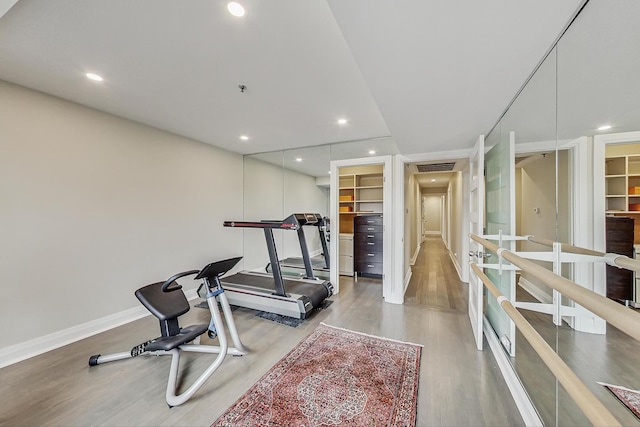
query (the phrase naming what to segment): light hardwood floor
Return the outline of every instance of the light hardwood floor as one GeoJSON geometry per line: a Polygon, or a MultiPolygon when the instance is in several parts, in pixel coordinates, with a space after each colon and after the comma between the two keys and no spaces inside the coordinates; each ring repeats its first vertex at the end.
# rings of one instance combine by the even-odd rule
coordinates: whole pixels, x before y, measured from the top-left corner
{"type": "MultiPolygon", "coordinates": [[[[169,409],[164,400],[170,357],[142,357],[88,368],[88,356],[98,353],[106,354],[127,350],[132,346],[157,335],[157,321],[151,316],[108,331],[0,370],[0,426],[208,426],[268,370],[321,322],[366,333],[424,345],[421,362],[417,425],[467,426],[519,426],[523,423],[490,351],[475,351],[466,309],[466,284],[460,283],[440,240],[430,239],[423,246],[410,283],[405,305],[384,304],[380,280],[360,278],[357,283],[350,278],[341,278],[341,293],[331,298],[335,302],[296,328],[282,325],[257,317],[249,310],[237,309],[234,313],[241,339],[253,352],[245,357],[228,357],[224,364],[193,398],[183,405],[169,409]]],[[[186,354],[182,366],[186,385],[210,363],[210,356],[186,354]]],[[[207,322],[207,311],[194,308],[181,320],[183,325],[207,322]]]]}

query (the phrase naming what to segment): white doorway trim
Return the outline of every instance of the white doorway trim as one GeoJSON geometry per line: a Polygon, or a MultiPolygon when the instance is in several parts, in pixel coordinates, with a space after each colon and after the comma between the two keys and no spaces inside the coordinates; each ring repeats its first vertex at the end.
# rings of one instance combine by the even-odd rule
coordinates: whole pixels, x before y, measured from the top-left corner
{"type": "Polygon", "coordinates": [[[422,226],[423,230],[422,231],[424,236],[439,236],[444,242],[445,224],[445,193],[437,192],[439,193],[421,193],[422,217],[421,215],[422,226]],[[434,230],[428,231],[424,229],[425,209],[425,203],[427,198],[439,199],[438,202],[439,230],[434,230]]]}
{"type": "MultiPolygon", "coordinates": [[[[395,302],[393,296],[396,292],[397,283],[393,281],[393,269],[394,240],[392,236],[392,226],[394,202],[393,185],[393,163],[392,156],[378,156],[374,157],[331,161],[330,194],[330,213],[331,223],[339,227],[339,207],[338,203],[339,181],[339,168],[344,167],[368,165],[383,165],[383,171],[383,287],[383,297],[386,302],[395,302]]],[[[340,291],[339,260],[338,233],[332,233],[330,244],[330,277],[336,293],[340,291]]]]}
{"type": "MultiPolygon", "coordinates": [[[[408,163],[459,160],[465,160],[469,158],[472,149],[464,149],[439,152],[395,156],[394,161],[393,196],[393,235],[395,247],[394,252],[393,283],[409,284],[406,278],[411,276],[411,266],[405,272],[405,258],[408,265],[412,254],[406,253],[404,249],[405,235],[405,168],[408,163]]],[[[462,217],[463,226],[462,256],[466,257],[468,253],[468,241],[466,237],[468,229],[466,225],[468,221],[468,199],[463,196],[462,217]]],[[[462,262],[461,280],[468,283],[469,266],[467,262],[462,262]]],[[[392,295],[396,303],[402,304],[404,300],[404,292],[407,287],[403,285],[400,293],[392,295]]],[[[468,168],[463,171],[463,182],[468,173],[468,168]]],[[[463,186],[463,192],[468,190],[463,186]]]]}
{"type": "Polygon", "coordinates": [[[448,250],[451,251],[451,229],[452,211],[451,213],[452,207],[452,189],[450,181],[447,188],[446,201],[447,205],[446,206],[446,237],[445,242],[448,250]]]}
{"type": "MultiPolygon", "coordinates": [[[[606,252],[606,226],[605,181],[605,157],[606,145],[613,144],[620,144],[640,142],[640,131],[632,131],[634,132],[615,133],[603,135],[597,135],[593,137],[593,229],[593,249],[602,252],[606,252]]],[[[605,266],[600,263],[595,263],[593,270],[593,275],[596,284],[600,282],[600,286],[596,285],[594,291],[606,297],[606,271],[605,266]]]]}
{"type": "Polygon", "coordinates": [[[593,249],[597,251],[606,252],[606,232],[604,227],[606,214],[605,197],[605,148],[607,144],[619,144],[636,142],[640,141],[640,131],[617,133],[594,136],[593,165],[594,181],[594,207],[593,205],[594,218],[593,249]]]}

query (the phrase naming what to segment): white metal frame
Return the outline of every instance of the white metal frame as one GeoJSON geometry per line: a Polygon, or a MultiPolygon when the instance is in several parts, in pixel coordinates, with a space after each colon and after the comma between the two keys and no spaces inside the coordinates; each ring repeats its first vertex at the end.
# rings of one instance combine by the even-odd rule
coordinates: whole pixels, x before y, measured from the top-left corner
{"type": "MultiPolygon", "coordinates": [[[[561,246],[558,242],[553,242],[553,251],[530,251],[524,252],[510,251],[514,254],[524,259],[550,262],[553,263],[553,272],[558,275],[561,275],[561,266],[563,263],[582,264],[600,264],[611,263],[612,256],[597,256],[571,253],[562,251],[561,246]]],[[[562,296],[558,291],[554,289],[552,303],[512,301],[515,307],[552,315],[554,324],[558,326],[561,325],[563,317],[577,320],[583,318],[591,319],[596,316],[587,310],[579,306],[565,305],[562,302],[562,296]]],[[[528,241],[530,236],[485,235],[480,237],[489,240],[498,241],[497,245],[501,247],[503,241],[528,241]]],[[[512,265],[506,266],[502,264],[502,259],[500,256],[497,263],[477,263],[478,267],[499,270],[514,270],[519,271],[520,269],[512,265]]],[[[503,251],[498,250],[498,256],[503,251]]]]}

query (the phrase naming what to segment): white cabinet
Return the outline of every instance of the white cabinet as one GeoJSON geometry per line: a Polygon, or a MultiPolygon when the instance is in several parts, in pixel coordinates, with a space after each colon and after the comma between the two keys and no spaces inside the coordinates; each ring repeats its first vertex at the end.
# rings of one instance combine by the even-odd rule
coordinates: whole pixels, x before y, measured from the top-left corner
{"type": "Polygon", "coordinates": [[[353,234],[347,233],[339,233],[339,274],[344,275],[353,276],[354,274],[353,249],[354,247],[353,240],[353,234]]]}

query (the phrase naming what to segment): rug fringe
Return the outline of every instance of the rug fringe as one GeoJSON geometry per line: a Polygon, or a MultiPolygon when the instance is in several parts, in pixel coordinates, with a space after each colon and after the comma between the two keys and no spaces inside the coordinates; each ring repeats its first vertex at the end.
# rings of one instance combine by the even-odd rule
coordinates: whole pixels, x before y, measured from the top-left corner
{"type": "Polygon", "coordinates": [[[331,325],[322,322],[319,324],[333,329],[334,329],[352,333],[360,335],[379,339],[398,343],[411,345],[416,346],[423,348],[425,345],[410,342],[402,341],[398,340],[374,335],[356,331],[331,325]]]}
{"type": "Polygon", "coordinates": [[[640,390],[635,390],[631,389],[618,385],[611,384],[597,381],[597,384],[604,386],[607,386],[616,388],[632,392],[639,393],[640,393],[640,390]]]}

